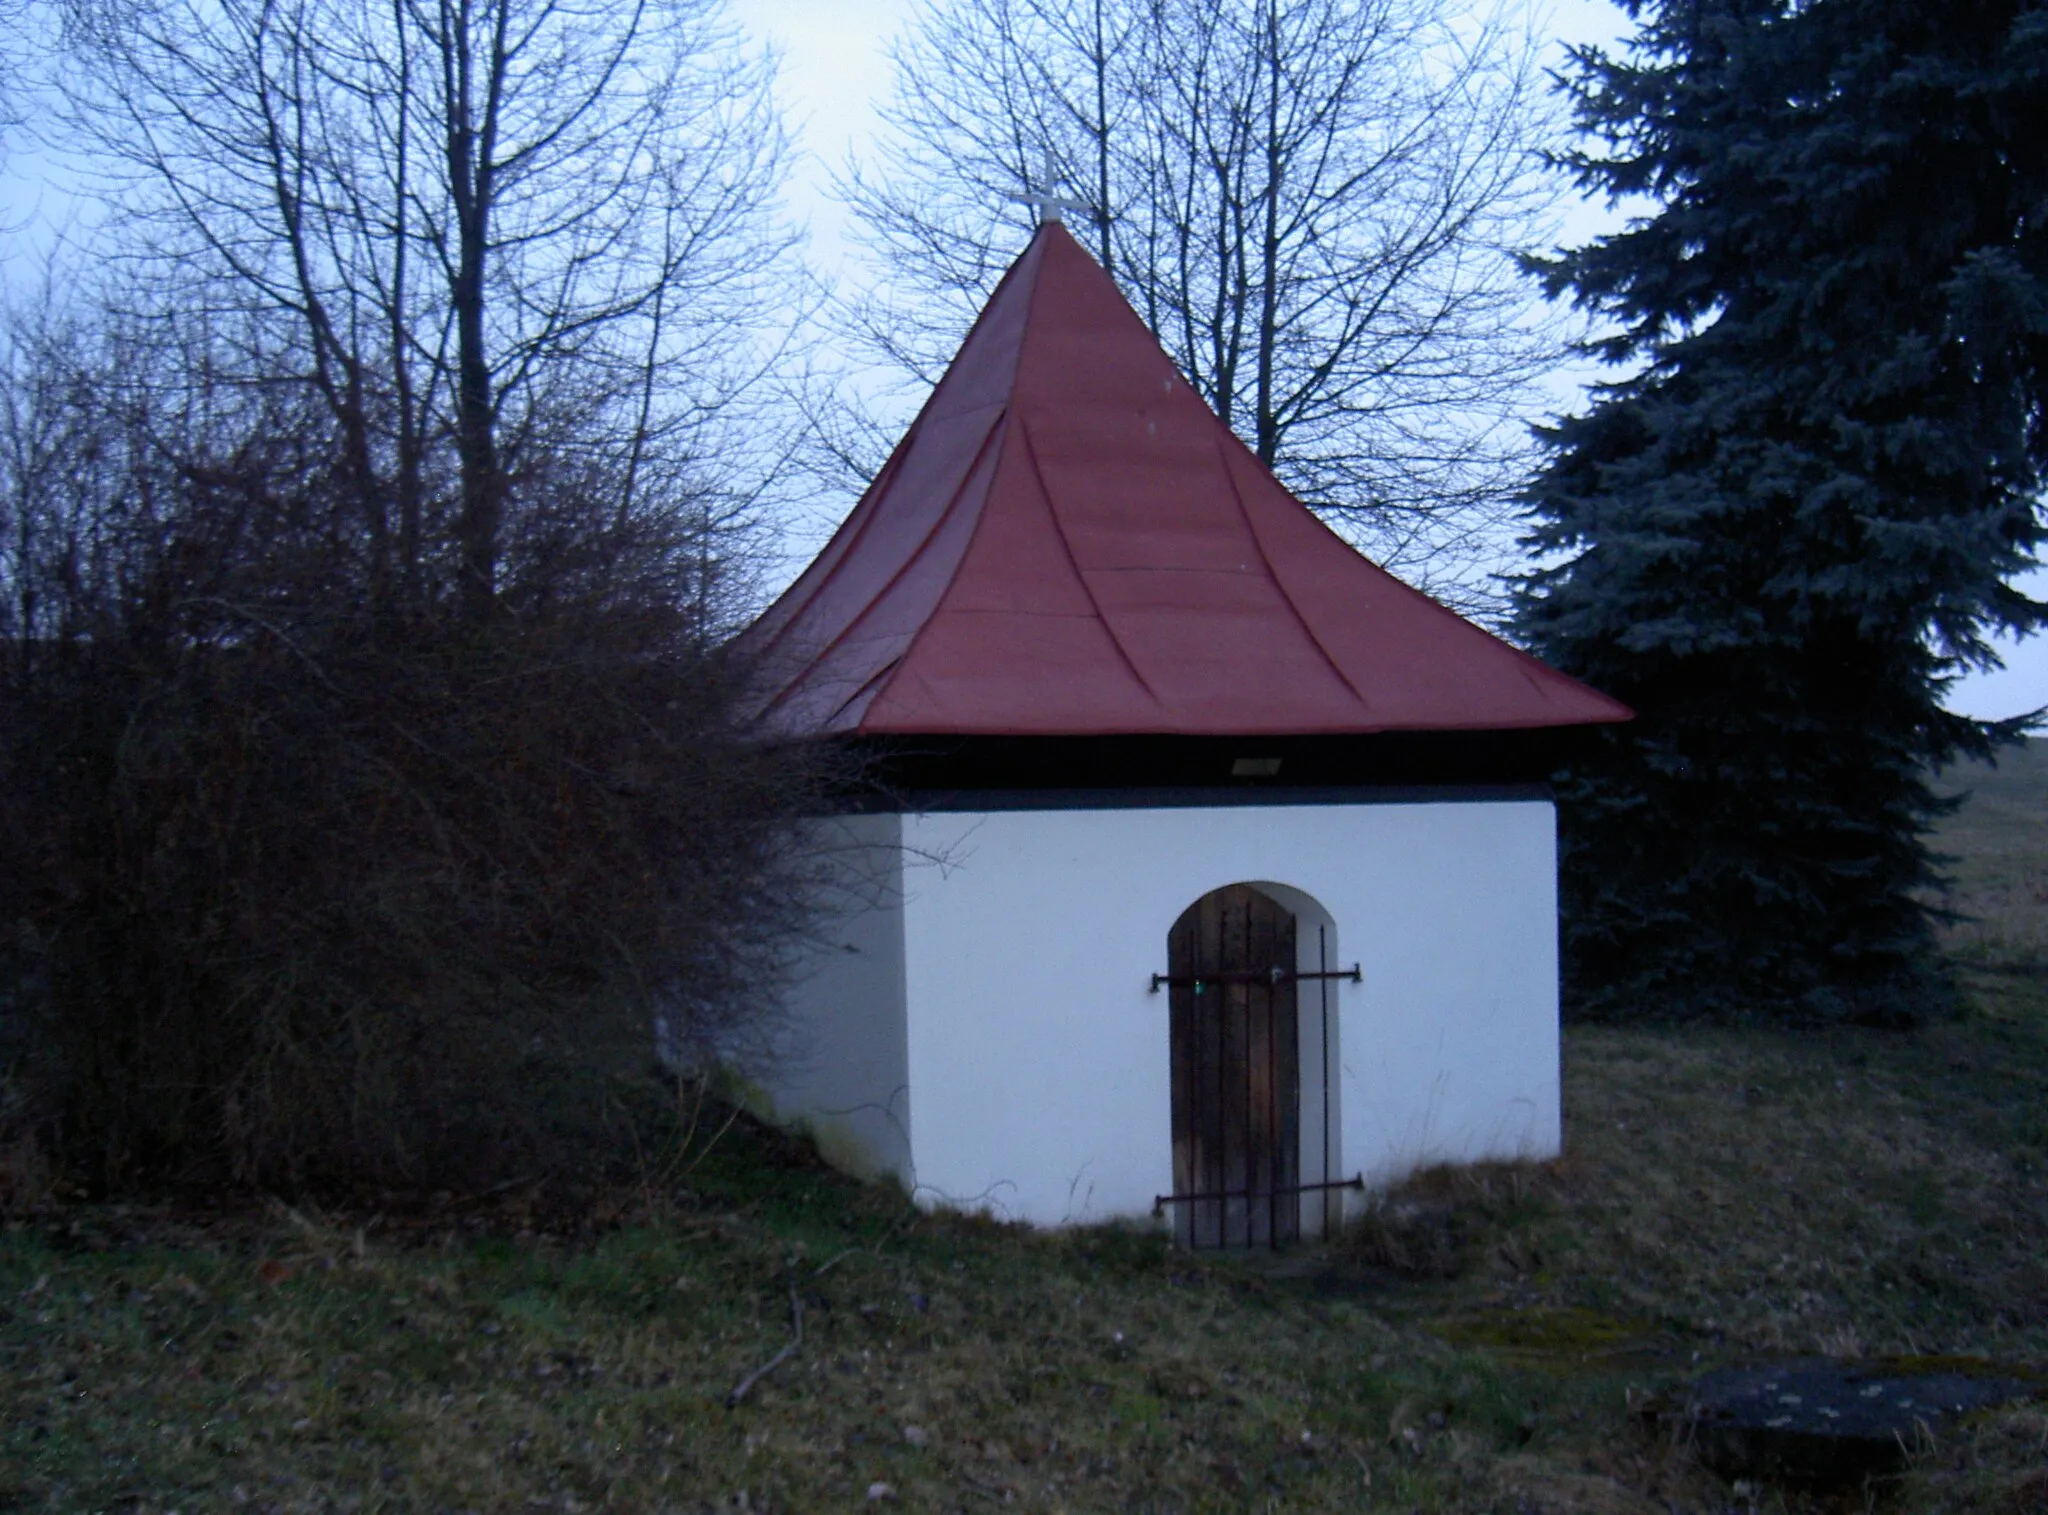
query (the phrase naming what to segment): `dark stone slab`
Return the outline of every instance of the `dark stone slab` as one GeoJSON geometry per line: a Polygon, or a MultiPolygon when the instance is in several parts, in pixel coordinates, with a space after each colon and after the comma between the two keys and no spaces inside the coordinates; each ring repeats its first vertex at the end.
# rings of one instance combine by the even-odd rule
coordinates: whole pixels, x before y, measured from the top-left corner
{"type": "Polygon", "coordinates": [[[1681,1398],[1674,1396],[1652,1409],[1656,1420],[1676,1423],[1691,1438],[1705,1463],[1724,1476],[1831,1485],[1897,1469],[1913,1448],[1960,1416],[2037,1396],[2044,1384],[2034,1370],[1975,1363],[1857,1363],[1826,1359],[1800,1359],[1713,1371],[1700,1377],[1681,1398]]]}

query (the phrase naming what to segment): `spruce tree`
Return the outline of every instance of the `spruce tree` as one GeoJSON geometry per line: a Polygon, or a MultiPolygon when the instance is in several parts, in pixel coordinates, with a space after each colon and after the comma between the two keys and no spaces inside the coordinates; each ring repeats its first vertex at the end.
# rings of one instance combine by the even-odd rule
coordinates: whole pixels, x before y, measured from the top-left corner
{"type": "Polygon", "coordinates": [[[2048,5],[2041,0],[1638,0],[1635,37],[1617,57],[1580,49],[1566,81],[1594,147],[1569,160],[1583,187],[1651,199],[1653,212],[1540,268],[1550,287],[1614,324],[1595,350],[1620,370],[1581,413],[1546,433],[1547,457],[1529,496],[1540,567],[1521,584],[1518,623],[1537,652],[1636,707],[1636,723],[1610,731],[1561,786],[1567,1001],[1581,1013],[1910,1019],[1943,1003],[1926,829],[1941,808],[1928,778],[1959,755],[1989,755],[2019,724],[1970,721],[1942,709],[1941,694],[1961,669],[1990,660],[1989,635],[2041,626],[2048,610],[2008,587],[2041,543],[2048,338],[2048,5]]]}

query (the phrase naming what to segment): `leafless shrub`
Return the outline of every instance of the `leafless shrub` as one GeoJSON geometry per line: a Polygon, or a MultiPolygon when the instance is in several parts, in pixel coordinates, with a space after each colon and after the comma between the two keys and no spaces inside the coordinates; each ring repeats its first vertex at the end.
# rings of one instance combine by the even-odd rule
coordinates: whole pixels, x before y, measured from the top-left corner
{"type": "Polygon", "coordinates": [[[767,55],[744,46],[715,0],[661,5],[499,0],[457,7],[350,0],[64,0],[63,126],[105,203],[90,278],[73,274],[0,355],[0,906],[21,1047],[11,1061],[55,1155],[109,1183],[151,1174],[287,1183],[329,1176],[459,1183],[578,1157],[654,1064],[656,1033],[743,1064],[762,1055],[761,990],[803,894],[792,830],[809,759],[750,745],[734,716],[735,670],[720,645],[742,603],[752,522],[776,452],[749,401],[776,349],[790,241],[772,206],[785,158],[767,55]]]}
{"type": "Polygon", "coordinates": [[[118,323],[18,330],[4,379],[4,669],[0,669],[0,918],[10,929],[4,1026],[18,1043],[12,1063],[57,1156],[103,1183],[183,1177],[283,1184],[338,1177],[464,1183],[574,1160],[654,1062],[655,1030],[743,1065],[766,1055],[765,989],[804,900],[795,818],[814,777],[807,755],[753,745],[733,716],[737,672],[721,650],[725,520],[682,468],[642,469],[635,507],[624,511],[609,455],[534,446],[506,485],[501,572],[488,616],[463,594],[459,538],[420,558],[426,589],[402,612],[373,590],[343,426],[302,382],[215,384],[189,348],[159,349],[118,323]]]}

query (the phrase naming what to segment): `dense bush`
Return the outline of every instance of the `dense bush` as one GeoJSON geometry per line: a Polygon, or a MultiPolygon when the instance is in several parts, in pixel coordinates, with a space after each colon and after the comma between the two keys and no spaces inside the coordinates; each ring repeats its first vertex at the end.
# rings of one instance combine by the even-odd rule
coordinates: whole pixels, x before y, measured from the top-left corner
{"type": "Polygon", "coordinates": [[[289,385],[255,395],[117,373],[99,349],[17,346],[7,392],[14,439],[49,443],[32,470],[15,449],[4,573],[9,624],[0,673],[1,1052],[13,1114],[63,1166],[91,1182],[393,1180],[456,1186],[583,1159],[589,1142],[654,1066],[657,1031],[685,1058],[758,1061],[772,1038],[764,991],[804,898],[794,821],[812,779],[806,755],[750,744],[735,716],[736,672],[719,648],[729,538],[681,470],[627,512],[602,461],[535,447],[505,487],[504,573],[489,615],[464,602],[452,542],[421,547],[404,596],[372,592],[355,491],[331,425],[289,385]]]}

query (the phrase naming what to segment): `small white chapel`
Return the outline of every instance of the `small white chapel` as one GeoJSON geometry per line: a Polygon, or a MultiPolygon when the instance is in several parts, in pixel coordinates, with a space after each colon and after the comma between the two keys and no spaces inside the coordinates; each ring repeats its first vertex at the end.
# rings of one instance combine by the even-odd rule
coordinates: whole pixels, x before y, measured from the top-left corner
{"type": "Polygon", "coordinates": [[[827,1159],[857,1174],[899,1181],[918,1202],[1051,1225],[1154,1216],[1186,1246],[1278,1245],[1330,1231],[1362,1194],[1425,1164],[1556,1155],[1560,1142],[1555,816],[1547,784],[1576,729],[1628,719],[1627,708],[1555,671],[1392,578],[1320,523],[1207,408],[1088,252],[1051,220],[1010,269],[889,462],[815,561],[742,638],[769,733],[854,747],[871,780],[819,826],[834,877],[821,930],[785,990],[791,1055],[758,1098],[773,1119],[811,1131],[827,1159]]]}

